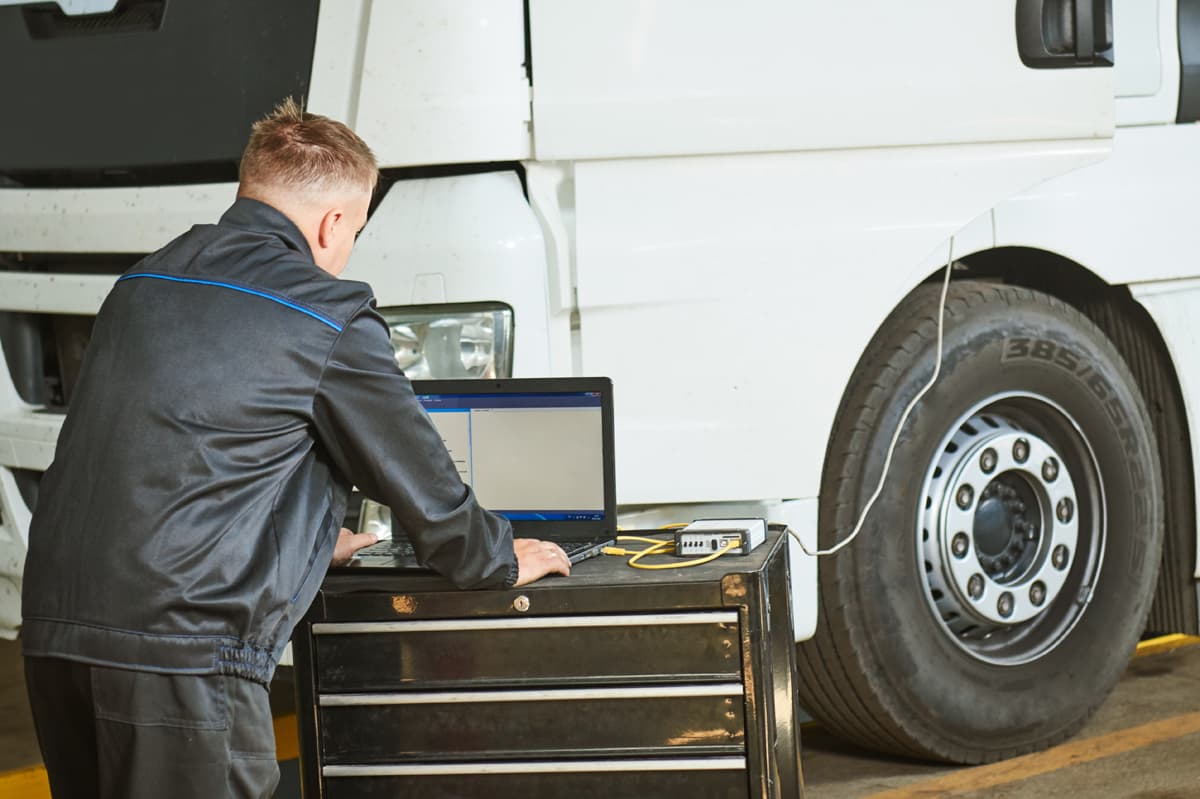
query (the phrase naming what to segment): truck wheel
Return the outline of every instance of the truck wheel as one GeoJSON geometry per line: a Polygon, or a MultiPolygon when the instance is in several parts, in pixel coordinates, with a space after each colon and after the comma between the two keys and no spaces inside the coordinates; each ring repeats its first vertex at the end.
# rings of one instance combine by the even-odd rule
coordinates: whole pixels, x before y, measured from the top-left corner
{"type": "MultiPolygon", "coordinates": [[[[857,540],[820,564],[820,616],[815,638],[798,646],[801,704],[830,730],[862,746],[894,753],[961,763],[989,762],[1050,746],[1076,732],[1116,683],[1132,652],[1149,611],[1162,543],[1162,478],[1151,421],[1128,368],[1104,334],[1076,310],[1044,294],[1014,287],[964,281],[952,284],[946,303],[943,367],[937,383],[914,410],[902,431],[883,490],[857,540]]],[[[876,485],[898,417],[934,370],[939,286],[924,286],[910,295],[885,323],[862,357],[843,400],[828,450],[821,489],[820,542],[825,549],[847,536],[876,485]]]]}

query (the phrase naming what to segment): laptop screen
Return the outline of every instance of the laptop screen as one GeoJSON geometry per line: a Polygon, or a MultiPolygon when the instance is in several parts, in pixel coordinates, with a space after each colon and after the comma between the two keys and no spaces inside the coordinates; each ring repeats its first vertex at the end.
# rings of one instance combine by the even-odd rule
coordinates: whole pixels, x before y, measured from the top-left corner
{"type": "Polygon", "coordinates": [[[464,482],[472,487],[482,507],[509,518],[518,534],[580,536],[615,530],[615,495],[613,477],[611,383],[602,377],[538,379],[413,381],[414,392],[442,438],[464,482]]]}

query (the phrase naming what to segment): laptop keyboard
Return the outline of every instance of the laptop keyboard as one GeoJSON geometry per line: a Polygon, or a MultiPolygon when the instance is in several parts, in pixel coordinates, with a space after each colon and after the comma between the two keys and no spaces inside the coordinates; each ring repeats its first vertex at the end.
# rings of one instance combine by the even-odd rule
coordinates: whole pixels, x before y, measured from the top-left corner
{"type": "Polygon", "coordinates": [[[561,541],[557,542],[564,551],[569,560],[575,555],[596,545],[596,539],[586,539],[588,540],[570,541],[561,541]]]}
{"type": "Polygon", "coordinates": [[[359,554],[378,556],[390,556],[399,557],[414,556],[415,552],[411,543],[406,538],[392,538],[379,541],[360,550],[359,554]]]}

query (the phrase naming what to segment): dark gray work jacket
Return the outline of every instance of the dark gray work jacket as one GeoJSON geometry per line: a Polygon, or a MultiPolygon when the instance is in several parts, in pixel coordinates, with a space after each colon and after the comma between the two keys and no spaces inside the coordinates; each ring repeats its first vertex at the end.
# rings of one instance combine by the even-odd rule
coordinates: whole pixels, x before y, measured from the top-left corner
{"type": "Polygon", "coordinates": [[[23,653],[168,673],[232,674],[267,683],[295,624],[313,599],[333,552],[351,484],[388,506],[424,561],[462,587],[504,587],[516,582],[517,568],[509,522],[480,508],[394,360],[389,334],[367,284],[334,278],[315,266],[305,237],[282,213],[255,200],[239,199],[216,225],[200,225],[135,265],[118,280],[99,313],[53,464],[44,476],[32,522],[23,591],[23,653]]]}

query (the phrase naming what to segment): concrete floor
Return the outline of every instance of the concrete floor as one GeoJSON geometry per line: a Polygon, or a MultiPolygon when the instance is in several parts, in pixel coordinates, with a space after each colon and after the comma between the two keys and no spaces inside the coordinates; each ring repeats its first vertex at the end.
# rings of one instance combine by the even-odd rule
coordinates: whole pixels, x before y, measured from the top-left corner
{"type": "MultiPolygon", "coordinates": [[[[1107,799],[1200,799],[1200,645],[1136,657],[1112,696],[1080,734],[1066,744],[1044,752],[991,766],[958,769],[884,757],[847,746],[813,725],[802,730],[802,756],[807,799],[907,799],[948,796],[972,799],[1031,799],[1043,797],[1103,797],[1107,799]]],[[[40,788],[5,788],[5,773],[41,764],[24,692],[22,664],[17,643],[0,640],[0,794],[7,799],[41,799],[49,794],[40,788]]],[[[278,799],[298,799],[295,760],[284,764],[278,799]]],[[[286,689],[273,698],[280,713],[290,709],[286,689]]]]}
{"type": "Polygon", "coordinates": [[[1115,799],[1200,799],[1200,646],[1192,646],[1135,657],[1114,692],[1076,738],[1050,750],[994,765],[975,768],[953,768],[885,757],[848,746],[816,727],[802,731],[802,757],[807,799],[895,799],[950,796],[974,799],[1037,799],[1044,797],[1115,799]]]}

